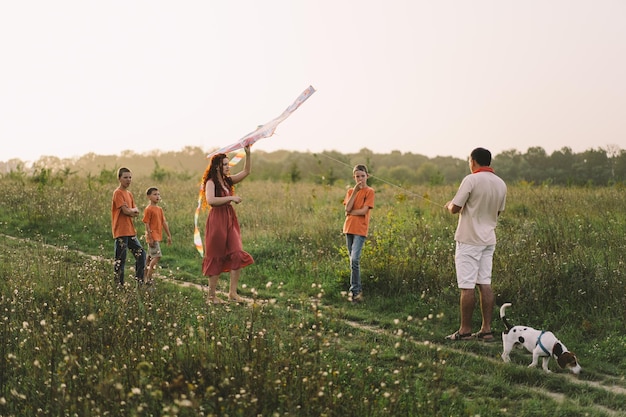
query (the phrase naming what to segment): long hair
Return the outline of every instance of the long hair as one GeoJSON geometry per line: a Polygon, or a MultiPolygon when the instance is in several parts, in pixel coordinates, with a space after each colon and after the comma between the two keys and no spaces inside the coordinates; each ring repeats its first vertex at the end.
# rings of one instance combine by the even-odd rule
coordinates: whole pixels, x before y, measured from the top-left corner
{"type": "MultiPolygon", "coordinates": [[[[219,153],[212,156],[210,163],[203,174],[201,182],[202,198],[202,204],[204,208],[208,206],[206,199],[206,185],[209,180],[212,180],[215,186],[215,196],[223,196],[224,192],[219,181],[219,174],[221,171],[223,162],[227,155],[223,153],[219,153]]],[[[234,194],[234,187],[233,182],[229,175],[222,178],[230,191],[231,195],[234,194]]]]}

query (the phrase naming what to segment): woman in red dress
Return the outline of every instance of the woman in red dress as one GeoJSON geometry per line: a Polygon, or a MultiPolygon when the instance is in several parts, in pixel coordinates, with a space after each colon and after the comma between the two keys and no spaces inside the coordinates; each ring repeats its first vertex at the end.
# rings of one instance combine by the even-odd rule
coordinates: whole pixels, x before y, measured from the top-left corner
{"type": "Polygon", "coordinates": [[[234,194],[234,185],[240,182],[249,175],[251,168],[250,148],[248,145],[245,149],[246,156],[244,169],[231,177],[230,172],[229,159],[225,153],[216,154],[212,158],[209,166],[203,175],[202,181],[206,202],[210,207],[205,230],[205,247],[202,270],[204,275],[209,277],[209,302],[216,304],[225,303],[216,294],[217,283],[222,272],[230,272],[230,287],[228,295],[229,300],[235,302],[242,302],[243,300],[237,293],[237,289],[241,268],[254,263],[252,256],[243,250],[240,229],[236,213],[231,203],[239,204],[243,198],[234,194]]]}

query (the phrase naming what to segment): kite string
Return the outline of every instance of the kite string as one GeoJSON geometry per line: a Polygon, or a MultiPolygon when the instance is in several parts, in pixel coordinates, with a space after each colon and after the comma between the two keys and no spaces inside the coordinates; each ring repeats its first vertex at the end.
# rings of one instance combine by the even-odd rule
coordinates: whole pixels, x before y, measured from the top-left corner
{"type": "MultiPolygon", "coordinates": [[[[420,198],[426,201],[439,207],[445,208],[446,205],[435,202],[430,199],[416,193],[412,192],[409,190],[391,182],[381,177],[370,174],[369,176],[373,178],[386,184],[401,190],[406,193],[413,196],[420,198]]],[[[335,162],[350,168],[353,167],[342,161],[323,153],[319,154],[335,162]]]]}

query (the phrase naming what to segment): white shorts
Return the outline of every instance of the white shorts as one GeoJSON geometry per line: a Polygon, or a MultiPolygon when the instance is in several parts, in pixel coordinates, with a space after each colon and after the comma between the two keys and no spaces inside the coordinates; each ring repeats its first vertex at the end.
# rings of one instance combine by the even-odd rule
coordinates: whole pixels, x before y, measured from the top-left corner
{"type": "Polygon", "coordinates": [[[455,263],[458,287],[461,289],[474,289],[477,284],[483,284],[487,285],[491,284],[491,280],[493,256],[495,249],[495,245],[480,246],[467,244],[456,242],[455,259],[455,263]]]}
{"type": "Polygon", "coordinates": [[[154,246],[152,246],[148,245],[148,255],[152,258],[158,258],[162,256],[162,255],[159,242],[154,242],[154,246]]]}

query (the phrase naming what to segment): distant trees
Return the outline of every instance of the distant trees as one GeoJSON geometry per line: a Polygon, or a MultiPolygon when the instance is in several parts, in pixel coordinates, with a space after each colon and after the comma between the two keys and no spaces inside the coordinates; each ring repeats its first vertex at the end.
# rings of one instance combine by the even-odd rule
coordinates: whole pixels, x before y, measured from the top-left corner
{"type": "Polygon", "coordinates": [[[495,156],[493,165],[498,168],[498,172],[508,181],[525,181],[530,183],[539,184],[576,185],[578,186],[591,185],[610,185],[618,183],[626,184],[626,155],[626,151],[615,147],[591,149],[575,155],[569,147],[565,147],[548,155],[542,147],[531,147],[525,155],[513,150],[504,152],[495,156]]]}
{"type": "MultiPolygon", "coordinates": [[[[372,184],[385,182],[403,186],[457,184],[469,171],[467,160],[451,157],[441,157],[429,158],[423,155],[395,151],[385,154],[376,154],[364,147],[358,153],[344,154],[334,151],[318,153],[287,151],[283,150],[272,152],[255,151],[251,179],[290,182],[309,182],[343,186],[352,184],[352,167],[358,163],[365,163],[370,170],[372,184]]],[[[580,153],[574,153],[571,148],[566,147],[548,154],[543,147],[531,147],[525,153],[512,149],[494,155],[492,165],[498,174],[509,183],[523,182],[536,185],[597,186],[626,185],[626,151],[612,144],[606,148],[589,149],[580,153]]],[[[128,150],[119,155],[97,155],[90,153],[79,158],[65,159],[54,157],[45,157],[28,167],[20,161],[13,159],[5,163],[0,162],[0,175],[29,176],[39,181],[74,175],[81,175],[96,179],[106,173],[107,178],[121,166],[128,166],[136,176],[149,176],[157,181],[172,176],[198,181],[207,165],[206,152],[199,148],[187,147],[177,152],[154,152],[140,155],[128,150]]],[[[237,172],[239,167],[235,166],[232,172],[237,172]]]]}

